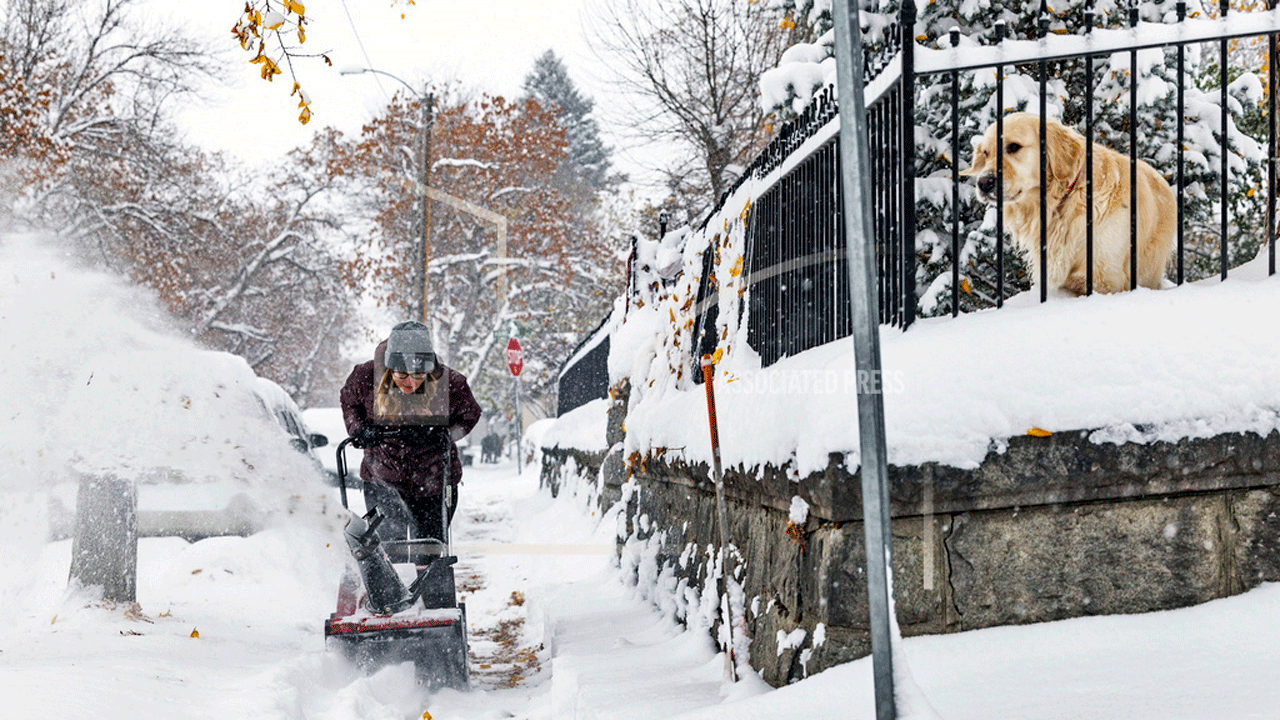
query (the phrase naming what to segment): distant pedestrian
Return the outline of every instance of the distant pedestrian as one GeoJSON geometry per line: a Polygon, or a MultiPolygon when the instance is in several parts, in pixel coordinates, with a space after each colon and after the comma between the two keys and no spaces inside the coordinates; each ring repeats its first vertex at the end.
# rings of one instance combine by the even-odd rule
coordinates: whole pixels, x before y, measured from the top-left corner
{"type": "Polygon", "coordinates": [[[482,438],[481,444],[482,450],[482,462],[490,463],[494,463],[498,462],[501,452],[502,442],[502,437],[496,433],[492,432],[482,438]]]}

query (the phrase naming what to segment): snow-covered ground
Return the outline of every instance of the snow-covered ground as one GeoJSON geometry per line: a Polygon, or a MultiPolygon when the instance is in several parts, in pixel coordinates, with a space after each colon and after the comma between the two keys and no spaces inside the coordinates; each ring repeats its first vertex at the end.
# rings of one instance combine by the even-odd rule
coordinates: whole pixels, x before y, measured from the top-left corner
{"type": "MultiPolygon", "coordinates": [[[[463,560],[457,573],[468,607],[475,687],[469,693],[447,690],[431,695],[414,686],[410,666],[392,667],[370,677],[360,676],[323,648],[323,620],[331,612],[345,554],[335,521],[300,516],[248,538],[214,538],[190,544],[178,539],[142,539],[139,548],[139,610],[98,605],[66,588],[71,541],[35,544],[25,556],[5,547],[5,562],[30,568],[31,582],[8,597],[7,620],[0,632],[0,696],[6,697],[5,717],[118,719],[239,717],[323,720],[354,718],[456,718],[737,720],[744,717],[873,718],[870,664],[863,659],[775,691],[752,677],[731,686],[704,630],[683,628],[649,607],[619,576],[612,555],[612,520],[592,515],[582,497],[567,493],[555,500],[538,488],[536,468],[517,476],[511,463],[469,468],[463,490],[457,541],[463,560]]],[[[1130,617],[1102,617],[905,640],[903,650],[925,699],[946,720],[1120,718],[1131,720],[1271,718],[1280,702],[1273,671],[1280,659],[1280,585],[1267,585],[1245,595],[1184,610],[1130,617]]],[[[25,503],[6,493],[3,522],[17,522],[25,503]]],[[[922,695],[911,694],[902,703],[920,708],[922,695]]]]}

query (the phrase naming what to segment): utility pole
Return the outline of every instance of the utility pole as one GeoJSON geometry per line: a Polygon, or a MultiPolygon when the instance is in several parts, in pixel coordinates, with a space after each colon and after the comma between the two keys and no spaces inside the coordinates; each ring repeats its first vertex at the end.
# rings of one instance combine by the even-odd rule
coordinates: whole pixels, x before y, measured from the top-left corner
{"type": "Polygon", "coordinates": [[[402,84],[420,102],[421,112],[418,157],[419,162],[418,191],[420,195],[420,212],[422,228],[417,250],[421,263],[415,266],[411,280],[413,304],[409,309],[411,316],[419,317],[424,324],[428,324],[428,307],[429,303],[428,284],[429,263],[431,255],[430,227],[431,223],[429,188],[431,156],[431,127],[433,123],[434,97],[427,83],[421,93],[403,79],[389,72],[372,68],[344,68],[338,72],[344,75],[369,73],[387,76],[402,84]]]}
{"type": "Polygon", "coordinates": [[[430,199],[427,190],[430,186],[431,142],[431,127],[433,119],[434,94],[425,88],[420,100],[422,108],[421,153],[421,213],[423,225],[421,243],[421,300],[419,308],[421,321],[429,326],[428,314],[429,300],[429,263],[431,255],[431,237],[430,233],[431,221],[430,199]]]}

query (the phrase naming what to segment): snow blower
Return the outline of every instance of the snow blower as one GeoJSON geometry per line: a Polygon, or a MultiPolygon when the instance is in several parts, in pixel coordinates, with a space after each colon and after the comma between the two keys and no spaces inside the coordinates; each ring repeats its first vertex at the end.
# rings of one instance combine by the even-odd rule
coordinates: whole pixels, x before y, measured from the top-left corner
{"type": "MultiPolygon", "coordinates": [[[[376,506],[362,516],[348,509],[346,490],[347,471],[345,450],[354,438],[343,440],[336,450],[341,501],[351,514],[343,534],[355,560],[355,568],[349,565],[338,590],[337,609],[325,623],[326,647],[337,649],[367,673],[400,662],[414,662],[417,681],[433,689],[444,687],[465,689],[469,683],[465,603],[457,603],[453,567],[458,559],[450,553],[447,507],[452,491],[449,481],[450,455],[447,435],[440,433],[444,446],[444,491],[441,504],[443,537],[381,540],[376,532],[387,516],[376,506]],[[405,547],[412,562],[393,564],[387,555],[386,545],[405,547]]],[[[407,432],[402,428],[383,428],[380,441],[407,432]]]]}

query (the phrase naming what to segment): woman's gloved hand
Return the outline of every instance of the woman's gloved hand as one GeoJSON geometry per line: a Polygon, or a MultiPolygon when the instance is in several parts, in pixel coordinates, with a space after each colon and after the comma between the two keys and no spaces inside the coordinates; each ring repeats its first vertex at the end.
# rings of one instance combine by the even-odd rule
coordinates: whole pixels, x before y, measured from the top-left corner
{"type": "Polygon", "coordinates": [[[359,449],[365,449],[371,447],[380,443],[383,438],[383,434],[381,428],[371,423],[365,423],[356,427],[351,436],[353,440],[352,444],[359,449]]]}

